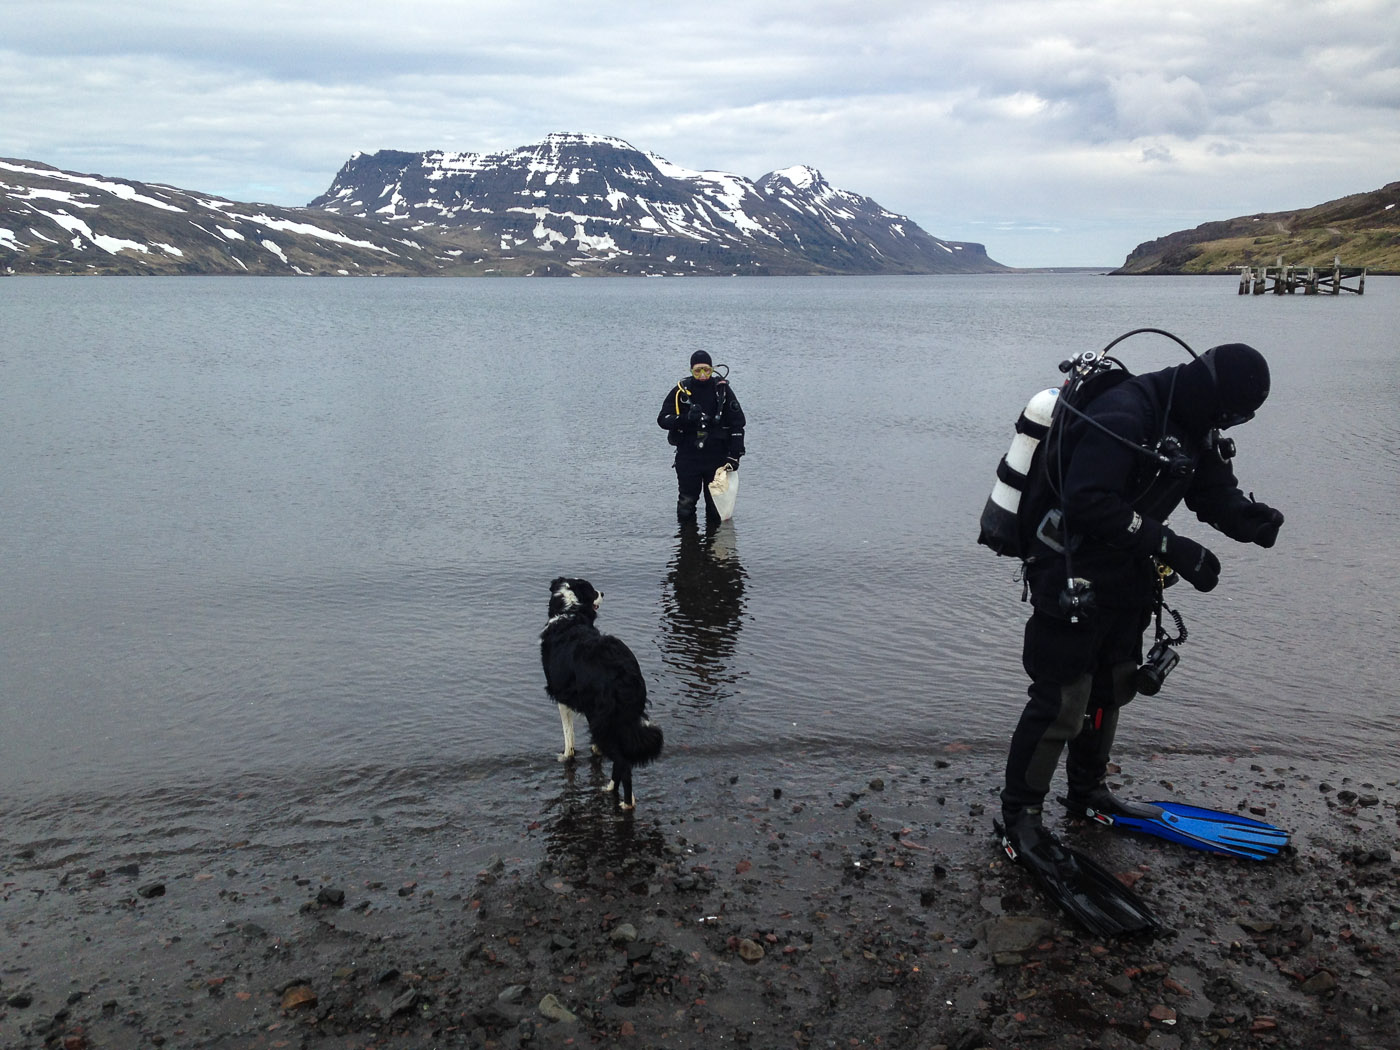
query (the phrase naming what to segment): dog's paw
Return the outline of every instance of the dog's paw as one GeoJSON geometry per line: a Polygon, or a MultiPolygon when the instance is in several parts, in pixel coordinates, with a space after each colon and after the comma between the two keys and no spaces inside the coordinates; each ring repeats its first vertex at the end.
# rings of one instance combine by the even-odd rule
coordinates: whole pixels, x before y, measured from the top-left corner
{"type": "Polygon", "coordinates": [[[617,786],[615,782],[610,779],[601,790],[605,794],[614,792],[616,790],[617,786]]]}
{"type": "Polygon", "coordinates": [[[603,756],[603,752],[595,745],[591,745],[590,752],[591,756],[594,760],[598,760],[603,756]]]}
{"type": "Polygon", "coordinates": [[[631,804],[623,801],[619,801],[619,809],[624,812],[629,812],[635,810],[635,799],[631,804]]]}
{"type": "Polygon", "coordinates": [[[572,750],[568,750],[557,755],[556,758],[560,763],[565,763],[573,761],[575,757],[575,752],[572,750]]]}

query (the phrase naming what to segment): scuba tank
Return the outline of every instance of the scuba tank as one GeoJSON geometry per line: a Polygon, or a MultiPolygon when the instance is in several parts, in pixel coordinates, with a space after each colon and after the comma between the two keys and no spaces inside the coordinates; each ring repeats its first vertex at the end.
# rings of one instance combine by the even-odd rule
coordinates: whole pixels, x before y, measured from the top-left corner
{"type": "Polygon", "coordinates": [[[998,464],[996,481],[981,516],[981,529],[978,542],[991,548],[996,554],[1022,557],[1018,513],[1035,452],[1048,432],[1060,392],[1057,387],[1039,391],[1030,401],[1016,422],[1016,434],[1007,453],[998,464]]]}
{"type": "MultiPolygon", "coordinates": [[[[1017,421],[1013,444],[997,466],[997,479],[982,514],[978,542],[991,548],[995,554],[1028,559],[1031,539],[1049,506],[1025,507],[1022,501],[1045,456],[1041,447],[1053,427],[1066,425],[1055,421],[1067,413],[1103,430],[1102,426],[1085,415],[1082,409],[1113,385],[1131,377],[1131,373],[1108,352],[1119,343],[1137,334],[1156,333],[1177,342],[1194,359],[1199,355],[1174,334],[1158,328],[1138,328],[1116,338],[1100,351],[1087,351],[1060,363],[1058,370],[1068,376],[1059,388],[1042,390],[1032,398],[1017,421]],[[1034,518],[1023,523],[1021,518],[1034,518]]],[[[1154,448],[1143,448],[1119,438],[1140,453],[1171,470],[1177,461],[1161,440],[1154,448]]],[[[1034,487],[1036,503],[1058,502],[1059,480],[1053,477],[1034,487]]],[[[1233,454],[1233,448],[1221,450],[1223,458],[1233,454]]]]}

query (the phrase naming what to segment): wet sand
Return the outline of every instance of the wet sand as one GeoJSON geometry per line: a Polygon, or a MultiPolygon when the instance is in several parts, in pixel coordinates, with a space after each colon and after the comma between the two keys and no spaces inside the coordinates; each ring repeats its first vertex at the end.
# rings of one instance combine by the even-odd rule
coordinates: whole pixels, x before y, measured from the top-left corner
{"type": "Polygon", "coordinates": [[[168,849],[148,830],[93,850],[7,822],[0,859],[0,1047],[308,1048],[851,1046],[982,1048],[1395,1047],[1400,1044],[1400,880],[1396,880],[1397,786],[1312,762],[1163,755],[1131,760],[1113,782],[1134,798],[1175,798],[1252,815],[1295,830],[1295,845],[1264,864],[1204,854],[1157,840],[1054,820],[1066,839],[1133,884],[1167,927],[1152,939],[1103,942],[1076,929],[994,850],[989,828],[996,804],[995,762],[959,747],[942,754],[842,769],[815,781],[797,756],[729,764],[682,754],[638,774],[639,810],[622,816],[598,789],[603,777],[588,764],[541,773],[563,793],[483,848],[465,849],[449,829],[419,828],[394,849],[357,853],[353,827],[339,849],[275,849],[230,836],[197,849],[168,849]],[[670,778],[676,786],[649,802],[647,786],[670,778]]]}

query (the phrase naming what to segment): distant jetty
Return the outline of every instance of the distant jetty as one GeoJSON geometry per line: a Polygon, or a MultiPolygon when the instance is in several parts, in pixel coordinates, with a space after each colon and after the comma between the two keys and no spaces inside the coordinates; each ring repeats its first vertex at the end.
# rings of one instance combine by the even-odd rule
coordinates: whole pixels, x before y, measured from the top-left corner
{"type": "Polygon", "coordinates": [[[1364,294],[1366,267],[1342,267],[1339,257],[1335,257],[1331,268],[1322,267],[1285,265],[1280,256],[1275,266],[1252,267],[1248,265],[1240,266],[1239,295],[1262,295],[1270,292],[1275,295],[1294,294],[1314,295],[1323,294],[1339,295],[1344,291],[1359,295],[1364,294]],[[1355,287],[1348,285],[1347,281],[1355,281],[1355,287]]]}

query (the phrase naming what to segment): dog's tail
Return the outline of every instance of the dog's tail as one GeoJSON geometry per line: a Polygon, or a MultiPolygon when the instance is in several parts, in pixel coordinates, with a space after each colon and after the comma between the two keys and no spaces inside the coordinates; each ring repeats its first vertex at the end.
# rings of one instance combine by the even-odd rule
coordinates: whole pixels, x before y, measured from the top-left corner
{"type": "Polygon", "coordinates": [[[623,757],[634,766],[646,765],[659,757],[663,748],[664,736],[660,727],[645,719],[640,720],[619,728],[618,742],[623,757]]]}

